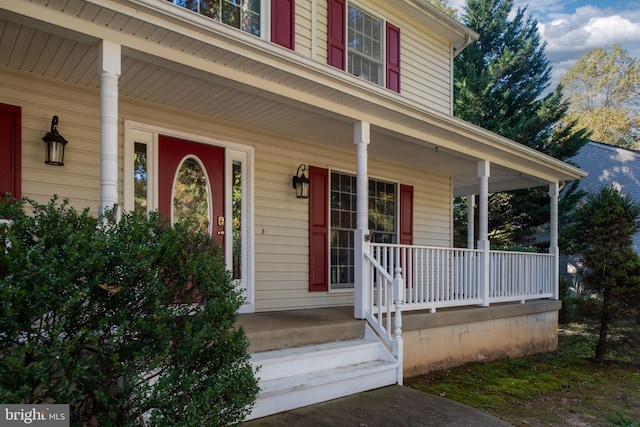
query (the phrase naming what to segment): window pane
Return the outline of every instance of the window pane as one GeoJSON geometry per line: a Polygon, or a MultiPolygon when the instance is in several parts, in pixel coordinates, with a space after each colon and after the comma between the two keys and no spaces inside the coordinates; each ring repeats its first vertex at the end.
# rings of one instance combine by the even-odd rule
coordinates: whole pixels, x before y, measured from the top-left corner
{"type": "Polygon", "coordinates": [[[239,29],[259,37],[260,33],[261,0],[167,0],[172,3],[239,29]]]}
{"type": "Polygon", "coordinates": [[[382,72],[383,62],[382,47],[383,43],[382,36],[382,21],[352,6],[349,6],[348,39],[348,69],[347,71],[364,79],[377,84],[382,84],[382,72]]]}
{"type": "Polygon", "coordinates": [[[147,213],[148,197],[147,188],[148,190],[147,148],[146,144],[136,142],[134,145],[134,211],[136,212],[147,213]]]}
{"type": "Polygon", "coordinates": [[[374,231],[373,241],[377,243],[394,243],[397,241],[396,236],[396,224],[397,220],[396,207],[396,184],[374,180],[370,180],[369,191],[369,228],[374,231]]]}
{"type": "MultiPolygon", "coordinates": [[[[330,186],[332,190],[331,197],[330,269],[332,289],[344,289],[353,287],[355,257],[354,250],[355,229],[357,224],[356,189],[356,176],[332,172],[330,186]]],[[[377,243],[397,243],[396,228],[397,215],[396,202],[396,184],[370,179],[368,200],[369,212],[369,228],[374,232],[373,241],[377,243]]]]}
{"type": "Polygon", "coordinates": [[[210,217],[209,194],[209,187],[207,178],[199,162],[192,158],[188,158],[182,164],[178,170],[173,191],[172,224],[187,219],[192,220],[192,226],[205,232],[209,232],[210,217]]]}
{"type": "Polygon", "coordinates": [[[241,271],[242,263],[242,243],[241,239],[242,225],[242,186],[241,161],[233,161],[232,170],[233,177],[232,194],[232,214],[233,254],[232,279],[241,279],[242,277],[241,271]]]}
{"type": "Polygon", "coordinates": [[[356,180],[354,176],[332,172],[330,185],[331,191],[331,203],[330,264],[331,285],[332,289],[353,288],[353,255],[355,219],[355,202],[356,180]]]}

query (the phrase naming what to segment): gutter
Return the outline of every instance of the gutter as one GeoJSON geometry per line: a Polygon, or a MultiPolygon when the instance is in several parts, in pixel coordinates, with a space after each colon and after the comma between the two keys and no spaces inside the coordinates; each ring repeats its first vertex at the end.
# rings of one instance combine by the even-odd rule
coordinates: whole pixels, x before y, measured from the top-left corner
{"type": "Polygon", "coordinates": [[[453,56],[454,59],[470,44],[472,43],[471,36],[468,34],[466,34],[463,41],[461,45],[457,46],[454,45],[453,48],[454,49],[453,56]]]}

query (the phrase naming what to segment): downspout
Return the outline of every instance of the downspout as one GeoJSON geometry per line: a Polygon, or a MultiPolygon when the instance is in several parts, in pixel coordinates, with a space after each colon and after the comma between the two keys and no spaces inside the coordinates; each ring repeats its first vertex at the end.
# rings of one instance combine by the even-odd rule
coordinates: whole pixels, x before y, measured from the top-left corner
{"type": "Polygon", "coordinates": [[[549,185],[550,207],[550,242],[549,253],[553,256],[550,281],[551,287],[552,287],[553,299],[559,299],[559,232],[558,234],[559,222],[558,208],[559,202],[559,195],[560,187],[558,182],[549,185]]]}

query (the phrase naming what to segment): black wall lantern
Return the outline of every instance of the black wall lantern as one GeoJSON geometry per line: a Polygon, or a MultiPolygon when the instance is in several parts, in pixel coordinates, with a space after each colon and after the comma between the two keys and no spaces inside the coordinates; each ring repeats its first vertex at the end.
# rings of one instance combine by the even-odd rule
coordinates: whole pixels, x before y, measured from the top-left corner
{"type": "Polygon", "coordinates": [[[59,134],[57,129],[58,121],[58,116],[53,116],[50,131],[42,138],[46,145],[46,158],[45,163],[50,165],[63,166],[64,164],[64,153],[66,144],[68,143],[63,136],[59,134]]]}
{"type": "Polygon", "coordinates": [[[296,197],[300,199],[305,199],[309,198],[310,179],[305,176],[304,172],[306,169],[306,165],[302,164],[298,168],[296,175],[293,177],[292,182],[293,188],[296,189],[296,197]]]}

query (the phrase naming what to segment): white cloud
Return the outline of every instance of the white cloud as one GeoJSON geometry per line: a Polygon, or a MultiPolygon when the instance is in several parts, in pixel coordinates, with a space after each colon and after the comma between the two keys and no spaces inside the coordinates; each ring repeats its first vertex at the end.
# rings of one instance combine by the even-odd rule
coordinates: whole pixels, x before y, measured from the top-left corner
{"type": "Polygon", "coordinates": [[[588,50],[595,48],[607,48],[614,44],[623,44],[640,45],[640,20],[634,22],[629,18],[610,12],[606,15],[599,9],[589,6],[578,8],[573,15],[564,14],[547,23],[540,21],[539,26],[541,35],[547,43],[547,53],[550,57],[555,56],[563,57],[572,56],[575,51],[582,54],[588,50]]]}
{"type": "MultiPolygon", "coordinates": [[[[620,44],[631,56],[640,60],[640,1],[634,0],[619,1],[613,0],[515,0],[513,9],[527,7],[527,13],[537,20],[542,41],[547,43],[545,53],[553,68],[550,89],[554,89],[564,74],[574,65],[576,61],[589,51],[596,48],[608,49],[614,44],[620,44]]],[[[458,10],[462,15],[462,7],[466,4],[466,0],[449,0],[450,5],[458,10]]]]}
{"type": "Polygon", "coordinates": [[[562,76],[574,65],[576,61],[589,51],[596,48],[608,49],[614,44],[619,44],[634,57],[640,59],[640,10],[624,10],[602,9],[590,6],[578,7],[573,13],[552,13],[539,20],[539,30],[542,37],[547,44],[545,52],[553,67],[553,78],[552,87],[556,86],[562,76]]]}

